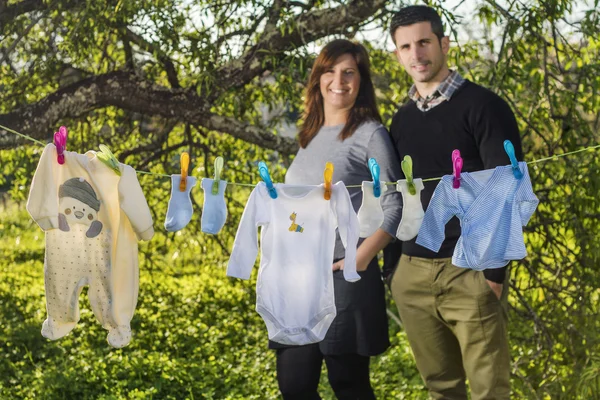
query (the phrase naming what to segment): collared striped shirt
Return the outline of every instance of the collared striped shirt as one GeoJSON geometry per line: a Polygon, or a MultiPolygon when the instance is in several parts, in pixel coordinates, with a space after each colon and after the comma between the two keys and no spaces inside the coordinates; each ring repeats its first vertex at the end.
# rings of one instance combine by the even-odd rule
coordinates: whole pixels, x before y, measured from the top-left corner
{"type": "Polygon", "coordinates": [[[449,100],[457,89],[464,83],[465,79],[456,71],[451,71],[447,78],[444,79],[433,93],[425,98],[421,97],[415,85],[412,86],[408,94],[409,98],[415,102],[420,111],[427,111],[432,109],[443,102],[449,100]]]}

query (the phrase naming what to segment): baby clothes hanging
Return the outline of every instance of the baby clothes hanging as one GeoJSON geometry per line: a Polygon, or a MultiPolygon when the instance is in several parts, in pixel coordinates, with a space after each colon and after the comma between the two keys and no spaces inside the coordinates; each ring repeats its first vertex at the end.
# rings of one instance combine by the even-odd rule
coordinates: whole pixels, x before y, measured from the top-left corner
{"type": "Polygon", "coordinates": [[[455,215],[459,218],[461,225],[461,233],[453,253],[452,262],[456,266],[478,270],[498,268],[507,265],[510,261],[524,258],[527,254],[524,242],[522,227],[526,226],[537,206],[539,201],[533,192],[526,162],[519,162],[519,168],[523,175],[522,179],[516,179],[511,166],[500,166],[493,169],[469,173],[464,171],[461,175],[461,183],[459,189],[452,189],[453,175],[444,176],[436,188],[427,209],[417,238],[416,243],[433,251],[438,251],[444,239],[444,229],[447,222],[455,215]]]}
{"type": "Polygon", "coordinates": [[[213,184],[215,180],[208,178],[203,178],[201,182],[201,186],[204,192],[204,199],[201,220],[201,228],[202,232],[210,234],[218,234],[225,224],[227,216],[227,210],[224,195],[227,184],[227,182],[223,180],[218,181],[219,185],[217,194],[213,194],[212,191],[213,184]]]}
{"type": "Polygon", "coordinates": [[[64,152],[65,161],[63,165],[58,164],[56,148],[52,143],[44,149],[32,182],[26,208],[34,220],[46,234],[46,248],[44,268],[47,310],[47,319],[43,322],[42,335],[53,341],[67,335],[75,326],[79,319],[78,299],[83,287],[89,284],[88,295],[93,312],[103,327],[109,331],[107,339],[110,345],[117,348],[126,346],[131,339],[130,323],[135,310],[138,294],[138,257],[137,240],[150,240],[154,233],[151,213],[138,181],[135,170],[129,166],[120,163],[121,177],[101,162],[92,150],[83,155],[68,151],[64,152]]]}
{"type": "Polygon", "coordinates": [[[412,240],[418,233],[421,226],[424,215],[424,211],[421,201],[421,192],[424,188],[423,182],[420,178],[413,181],[415,191],[414,195],[410,193],[408,183],[406,179],[397,181],[397,191],[401,193],[403,202],[402,213],[402,217],[396,233],[397,238],[404,241],[412,240]]]}
{"type": "Polygon", "coordinates": [[[357,214],[360,230],[360,237],[365,238],[370,236],[376,232],[378,228],[380,228],[384,221],[384,215],[381,200],[387,189],[385,182],[380,182],[381,194],[378,198],[374,196],[374,181],[363,181],[361,186],[363,196],[361,206],[357,214]]]}
{"type": "Polygon", "coordinates": [[[343,274],[347,281],[358,281],[360,277],[356,271],[356,253],[359,231],[358,221],[352,206],[348,192],[342,181],[332,186],[331,200],[324,200],[324,186],[304,186],[275,184],[277,199],[270,198],[265,182],[260,182],[252,192],[244,211],[237,232],[227,270],[227,276],[249,279],[258,251],[257,227],[261,226],[261,252],[260,267],[258,272],[256,310],[262,317],[267,327],[269,340],[288,345],[302,345],[322,341],[336,314],[334,298],[332,265],[337,226],[346,250],[343,274]]]}
{"type": "Polygon", "coordinates": [[[195,186],[197,181],[195,177],[189,176],[186,177],[186,189],[183,191],[180,190],[180,185],[182,177],[181,175],[171,175],[172,186],[171,191],[171,196],[169,202],[164,224],[165,228],[168,232],[175,232],[184,228],[191,220],[193,213],[193,209],[190,195],[191,189],[195,186]]]}

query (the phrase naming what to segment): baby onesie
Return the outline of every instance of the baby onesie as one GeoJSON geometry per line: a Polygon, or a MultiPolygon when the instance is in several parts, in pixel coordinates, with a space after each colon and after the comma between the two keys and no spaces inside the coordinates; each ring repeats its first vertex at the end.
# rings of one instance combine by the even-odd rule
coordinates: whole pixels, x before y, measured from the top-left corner
{"type": "Polygon", "coordinates": [[[103,327],[109,331],[107,339],[111,346],[119,348],[127,345],[131,338],[130,322],[136,307],[138,292],[138,267],[137,240],[148,240],[154,235],[151,214],[133,168],[120,163],[121,177],[102,163],[92,151],[83,155],[66,151],[64,165],[58,164],[55,145],[49,143],[44,150],[32,181],[26,210],[46,234],[46,250],[44,267],[47,310],[47,319],[43,322],[42,335],[53,341],[67,335],[79,321],[79,295],[83,287],[89,285],[88,296],[94,314],[103,327]]]}
{"type": "Polygon", "coordinates": [[[452,188],[453,175],[444,176],[436,188],[427,209],[417,238],[416,243],[435,252],[439,251],[440,246],[444,240],[444,229],[447,222],[455,215],[459,218],[461,225],[461,235],[458,240],[452,258],[452,263],[457,266],[477,270],[499,268],[507,265],[510,261],[524,258],[527,254],[524,242],[522,227],[526,226],[537,206],[539,201],[533,192],[526,162],[519,162],[519,167],[524,176],[520,179],[515,179],[511,166],[500,166],[493,169],[469,173],[465,172],[461,173],[461,181],[459,189],[452,188]]]}
{"type": "Polygon", "coordinates": [[[258,251],[257,227],[261,227],[261,254],[257,285],[256,311],[261,315],[267,327],[269,340],[288,345],[302,345],[322,341],[336,314],[334,298],[332,266],[337,227],[346,250],[343,274],[345,279],[352,282],[361,279],[356,270],[356,251],[359,233],[359,225],[345,185],[341,181],[332,186],[331,200],[324,200],[324,186],[304,186],[276,184],[277,198],[273,200],[269,195],[264,182],[259,183],[251,194],[242,216],[227,269],[227,276],[249,279],[258,251]]]}

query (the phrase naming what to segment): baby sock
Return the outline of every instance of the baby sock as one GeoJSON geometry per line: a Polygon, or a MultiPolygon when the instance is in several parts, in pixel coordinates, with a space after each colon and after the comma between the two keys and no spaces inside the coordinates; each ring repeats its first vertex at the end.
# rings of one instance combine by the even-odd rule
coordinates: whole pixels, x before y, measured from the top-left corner
{"type": "Polygon", "coordinates": [[[384,216],[380,201],[383,195],[387,189],[384,182],[380,182],[381,194],[378,198],[374,196],[373,187],[373,181],[362,181],[362,188],[363,196],[362,203],[357,215],[360,227],[360,237],[364,238],[372,235],[382,224],[384,220],[384,216]]]}
{"type": "Polygon", "coordinates": [[[186,189],[183,193],[179,188],[180,187],[181,175],[172,175],[172,184],[171,197],[168,204],[168,208],[164,225],[166,230],[169,232],[175,232],[182,229],[190,222],[193,212],[190,196],[191,189],[195,186],[197,181],[196,178],[189,176],[187,178],[186,189]]]}
{"type": "Polygon", "coordinates": [[[424,188],[422,179],[414,179],[413,182],[416,189],[416,195],[411,195],[408,188],[408,184],[406,180],[401,180],[397,181],[397,191],[401,192],[403,200],[402,217],[396,233],[397,238],[404,241],[411,240],[417,235],[423,220],[424,214],[420,196],[422,188],[424,188]]]}
{"type": "Polygon", "coordinates": [[[203,178],[201,185],[204,192],[204,199],[203,210],[201,220],[201,228],[202,232],[210,234],[217,234],[221,230],[225,223],[227,216],[227,210],[224,197],[224,193],[227,183],[227,181],[219,180],[218,194],[214,195],[212,193],[212,188],[214,180],[209,178],[203,178]]]}

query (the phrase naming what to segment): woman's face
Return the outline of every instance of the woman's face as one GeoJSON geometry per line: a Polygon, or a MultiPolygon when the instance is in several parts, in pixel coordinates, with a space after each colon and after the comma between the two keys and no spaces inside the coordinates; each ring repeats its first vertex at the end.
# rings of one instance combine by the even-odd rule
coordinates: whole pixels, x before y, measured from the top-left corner
{"type": "Polygon", "coordinates": [[[345,54],[338,57],[332,66],[321,75],[320,80],[320,90],[324,100],[325,111],[330,110],[336,110],[351,109],[357,98],[360,86],[360,75],[357,64],[354,58],[351,54],[345,54]]]}

